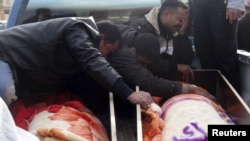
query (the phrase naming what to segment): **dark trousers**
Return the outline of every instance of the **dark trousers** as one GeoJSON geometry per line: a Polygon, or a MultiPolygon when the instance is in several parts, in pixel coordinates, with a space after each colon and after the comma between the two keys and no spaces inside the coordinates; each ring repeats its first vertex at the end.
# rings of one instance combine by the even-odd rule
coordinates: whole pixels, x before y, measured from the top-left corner
{"type": "Polygon", "coordinates": [[[236,29],[237,21],[231,24],[229,22],[226,18],[226,9],[227,3],[223,0],[193,0],[193,13],[194,35],[194,39],[195,47],[196,51],[201,63],[201,67],[204,69],[217,69],[221,71],[235,88],[235,89],[239,91],[240,83],[239,85],[238,69],[237,50],[236,33],[236,29]]]}

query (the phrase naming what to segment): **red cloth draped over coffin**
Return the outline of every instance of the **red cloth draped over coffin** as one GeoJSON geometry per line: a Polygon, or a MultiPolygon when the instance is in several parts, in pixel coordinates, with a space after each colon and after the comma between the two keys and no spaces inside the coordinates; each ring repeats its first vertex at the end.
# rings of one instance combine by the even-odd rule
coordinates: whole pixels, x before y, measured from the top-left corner
{"type": "Polygon", "coordinates": [[[75,141],[107,141],[109,140],[105,129],[99,119],[97,119],[93,113],[89,109],[83,105],[77,97],[72,96],[68,93],[63,93],[59,95],[52,95],[47,97],[44,102],[35,104],[27,107],[20,99],[15,104],[11,109],[12,114],[14,118],[16,125],[32,133],[38,137],[42,141],[75,141]]]}
{"type": "Polygon", "coordinates": [[[142,111],[143,123],[142,121],[143,131],[143,135],[144,141],[207,141],[208,134],[207,129],[209,124],[234,124],[225,112],[221,106],[215,103],[209,99],[203,96],[195,94],[182,94],[173,97],[169,99],[161,106],[162,110],[162,114],[158,115],[151,109],[146,111],[142,111]]]}

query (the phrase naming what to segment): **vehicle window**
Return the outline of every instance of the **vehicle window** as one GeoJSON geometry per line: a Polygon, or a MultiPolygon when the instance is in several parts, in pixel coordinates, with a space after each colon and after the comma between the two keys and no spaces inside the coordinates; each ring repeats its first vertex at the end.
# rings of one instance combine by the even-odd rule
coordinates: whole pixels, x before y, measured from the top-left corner
{"type": "Polygon", "coordinates": [[[5,28],[4,24],[0,23],[0,30],[6,29],[5,28]]]}
{"type": "Polygon", "coordinates": [[[123,23],[142,15],[149,11],[152,7],[161,5],[161,0],[128,0],[124,1],[112,0],[30,0],[26,7],[20,12],[22,12],[18,18],[17,24],[21,24],[40,21],[53,18],[64,17],[68,17],[75,16],[80,17],[93,16],[96,21],[103,20],[111,20],[117,23],[123,23]]]}
{"type": "Polygon", "coordinates": [[[7,22],[0,22],[0,30],[1,30],[5,29],[6,23],[7,22]]]}

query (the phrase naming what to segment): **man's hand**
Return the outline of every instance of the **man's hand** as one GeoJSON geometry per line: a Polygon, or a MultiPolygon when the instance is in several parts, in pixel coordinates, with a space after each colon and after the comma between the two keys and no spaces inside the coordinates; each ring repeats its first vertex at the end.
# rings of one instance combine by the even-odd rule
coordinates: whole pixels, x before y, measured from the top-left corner
{"type": "Polygon", "coordinates": [[[186,33],[186,29],[189,23],[189,11],[187,11],[189,10],[185,11],[185,13],[183,13],[182,19],[182,23],[181,27],[178,32],[180,32],[178,33],[182,35],[186,33]]]}
{"type": "Polygon", "coordinates": [[[228,19],[230,24],[234,23],[232,22],[234,21],[241,17],[242,15],[241,11],[236,9],[228,8],[227,7],[226,15],[226,19],[228,19]]]}
{"type": "Polygon", "coordinates": [[[153,103],[153,100],[150,94],[146,92],[142,91],[138,91],[140,92],[134,92],[126,99],[129,101],[133,104],[140,104],[142,108],[146,110],[147,109],[150,107],[151,103],[153,103]]]}
{"type": "Polygon", "coordinates": [[[181,85],[183,86],[183,93],[192,94],[198,94],[206,97],[217,103],[218,103],[215,97],[211,94],[205,89],[201,87],[194,85],[186,84],[181,85]]]}
{"type": "Polygon", "coordinates": [[[177,64],[177,71],[181,73],[182,73],[183,77],[183,80],[187,82],[189,80],[189,76],[191,75],[191,79],[194,80],[194,73],[192,69],[189,65],[181,64],[177,64]]]}

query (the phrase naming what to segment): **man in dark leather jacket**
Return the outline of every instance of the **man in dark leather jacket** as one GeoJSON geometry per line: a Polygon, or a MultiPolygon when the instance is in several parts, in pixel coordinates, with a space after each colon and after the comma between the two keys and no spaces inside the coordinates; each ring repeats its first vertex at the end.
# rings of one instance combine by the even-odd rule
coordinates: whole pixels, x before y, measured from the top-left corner
{"type": "MultiPolygon", "coordinates": [[[[71,83],[79,76],[90,76],[104,88],[109,91],[113,92],[123,99],[127,100],[133,104],[140,104],[143,108],[147,109],[152,100],[150,94],[142,91],[138,92],[135,92],[125,84],[121,77],[110,65],[105,58],[106,56],[117,48],[121,37],[119,31],[113,26],[114,29],[106,31],[112,33],[108,38],[108,33],[99,33],[96,25],[91,17],[87,18],[63,18],[53,19],[41,22],[34,23],[17,26],[0,32],[0,73],[0,94],[8,105],[17,97],[27,97],[37,95],[37,96],[52,93],[70,90],[72,85],[80,85],[71,83]],[[107,48],[105,51],[101,50],[103,47],[107,48]],[[96,49],[99,48],[100,52],[96,49]]],[[[88,80],[84,81],[87,85],[88,80]]]]}

